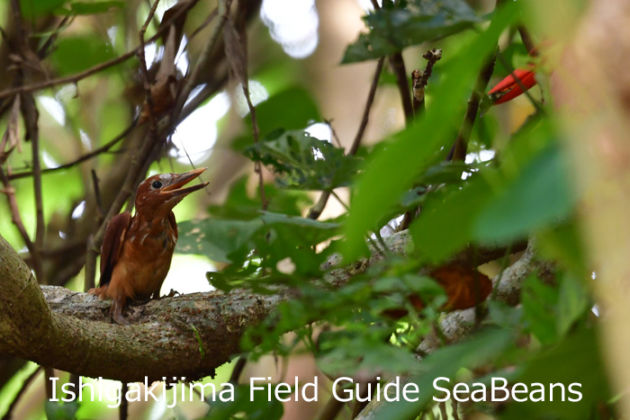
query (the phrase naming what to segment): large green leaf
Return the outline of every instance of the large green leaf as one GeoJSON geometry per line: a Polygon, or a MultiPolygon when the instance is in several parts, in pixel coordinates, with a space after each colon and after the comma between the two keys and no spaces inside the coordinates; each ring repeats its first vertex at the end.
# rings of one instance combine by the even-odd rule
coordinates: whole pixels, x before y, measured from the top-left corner
{"type": "Polygon", "coordinates": [[[599,418],[595,413],[606,413],[606,408],[605,404],[610,401],[611,396],[600,351],[598,335],[594,328],[583,328],[569,335],[557,345],[544,350],[527,362],[519,375],[515,379],[526,384],[542,383],[550,390],[550,384],[563,384],[565,389],[565,401],[561,401],[562,395],[561,390],[556,389],[547,393],[544,401],[529,401],[508,404],[501,418],[508,419],[560,419],[573,420],[599,418]],[[579,387],[574,385],[573,390],[580,392],[581,396],[569,391],[569,386],[573,383],[578,383],[579,387]]]}
{"type": "MultiPolygon", "coordinates": [[[[209,208],[209,213],[214,217],[222,219],[226,219],[249,220],[257,215],[261,208],[261,201],[256,197],[251,197],[247,190],[248,176],[244,176],[232,184],[228,196],[224,202],[219,205],[214,205],[209,208]]],[[[283,189],[278,188],[272,184],[265,184],[264,189],[266,198],[268,203],[267,210],[273,212],[296,216],[301,215],[301,209],[312,204],[312,201],[306,192],[283,189]]],[[[254,193],[259,194],[258,189],[254,193]]]]}
{"type": "Polygon", "coordinates": [[[481,20],[464,0],[413,0],[404,7],[382,8],[364,17],[365,22],[370,29],[369,33],[360,35],[358,40],[348,46],[341,63],[349,63],[378,58],[393,53],[400,51],[405,47],[439,39],[469,28],[481,20]]]}
{"type": "MultiPolygon", "coordinates": [[[[249,385],[237,385],[234,389],[234,394],[233,398],[226,401],[208,401],[210,408],[203,420],[218,420],[244,418],[251,420],[273,420],[280,419],[283,414],[283,406],[281,402],[275,398],[269,400],[266,389],[258,390],[260,389],[252,390],[249,385]]],[[[266,384],[258,382],[257,386],[265,386],[266,384]]],[[[275,384],[268,384],[269,387],[275,388],[275,384]]],[[[271,395],[275,395],[273,391],[271,395]]]]}
{"type": "Polygon", "coordinates": [[[93,35],[76,35],[61,38],[57,43],[56,48],[51,55],[51,59],[58,73],[62,75],[77,73],[95,65],[108,60],[114,57],[114,53],[110,45],[101,38],[93,35]]]}
{"type": "Polygon", "coordinates": [[[560,286],[557,309],[557,328],[560,334],[566,334],[577,320],[582,317],[589,307],[589,300],[587,290],[581,279],[567,273],[563,277],[560,286]]]}
{"type": "Polygon", "coordinates": [[[255,144],[246,149],[245,152],[251,159],[272,167],[277,175],[276,182],[283,187],[312,190],[328,190],[348,184],[356,169],[356,159],[352,156],[345,156],[343,149],[335,147],[329,142],[311,137],[307,132],[300,130],[280,132],[278,137],[255,144]]]}
{"type": "Polygon", "coordinates": [[[507,7],[498,12],[487,30],[480,35],[443,69],[443,76],[440,84],[435,87],[433,102],[423,117],[411,124],[408,128],[397,134],[377,153],[365,164],[365,171],[356,181],[350,212],[345,228],[347,241],[344,251],[346,258],[353,259],[367,251],[363,238],[367,231],[377,228],[376,224],[413,184],[417,177],[444,154],[445,150],[436,156],[436,151],[452,143],[454,139],[453,127],[457,126],[462,120],[466,94],[474,84],[475,78],[485,58],[495,47],[499,36],[515,17],[516,8],[512,2],[507,7]]]}
{"type": "Polygon", "coordinates": [[[446,258],[469,242],[472,236],[475,221],[479,212],[487,202],[491,193],[490,186],[482,175],[475,175],[466,182],[463,187],[457,184],[453,185],[446,193],[434,194],[432,198],[426,201],[419,218],[411,225],[410,229],[416,248],[420,255],[433,262],[437,262],[446,258]]]}
{"type": "Polygon", "coordinates": [[[545,283],[533,275],[526,279],[523,285],[521,301],[522,301],[523,313],[524,318],[528,325],[530,331],[544,344],[550,344],[556,342],[559,336],[559,332],[556,326],[558,294],[557,289],[545,283]]]}
{"type": "Polygon", "coordinates": [[[315,121],[321,121],[321,117],[316,104],[309,92],[302,88],[297,87],[293,87],[278,93],[272,96],[267,100],[259,104],[256,108],[257,120],[262,138],[275,130],[282,128],[289,130],[302,128],[315,121]]]}
{"type": "Polygon", "coordinates": [[[416,418],[423,408],[432,401],[432,397],[435,393],[434,380],[439,377],[453,379],[460,368],[472,368],[495,360],[504,352],[512,346],[514,337],[512,333],[505,329],[489,328],[478,333],[473,337],[465,341],[439,349],[420,362],[419,366],[421,373],[411,378],[410,382],[417,383],[419,390],[419,394],[413,394],[418,397],[418,401],[407,401],[403,399],[397,402],[382,405],[373,414],[375,419],[391,420],[416,418]]]}
{"type": "Polygon", "coordinates": [[[252,235],[264,225],[260,219],[246,220],[227,220],[208,218],[209,219],[186,221],[179,223],[178,227],[180,234],[177,244],[176,252],[185,254],[189,253],[205,255],[212,260],[219,262],[232,262],[229,255],[236,251],[246,247],[252,235]]]}
{"type": "Polygon", "coordinates": [[[32,18],[52,12],[64,5],[68,0],[20,0],[20,7],[23,15],[27,18],[32,18]]]}
{"type": "MultiPolygon", "coordinates": [[[[248,220],[232,220],[209,218],[201,220],[186,221],[179,224],[180,237],[178,241],[176,251],[180,253],[189,253],[206,255],[212,260],[222,262],[241,262],[234,259],[235,255],[242,257],[264,240],[266,246],[259,249],[260,252],[271,252],[280,247],[282,252],[288,253],[298,247],[307,247],[320,242],[335,234],[339,227],[337,223],[324,222],[293,216],[269,212],[260,212],[260,217],[248,220]]],[[[281,259],[284,255],[274,254],[277,259],[281,259]]]]}
{"type": "Polygon", "coordinates": [[[497,190],[494,197],[481,212],[476,223],[475,236],[478,240],[485,242],[507,242],[512,239],[525,235],[529,232],[549,224],[563,221],[572,211],[575,201],[575,195],[568,181],[568,165],[557,144],[549,147],[532,159],[517,178],[497,190]]]}

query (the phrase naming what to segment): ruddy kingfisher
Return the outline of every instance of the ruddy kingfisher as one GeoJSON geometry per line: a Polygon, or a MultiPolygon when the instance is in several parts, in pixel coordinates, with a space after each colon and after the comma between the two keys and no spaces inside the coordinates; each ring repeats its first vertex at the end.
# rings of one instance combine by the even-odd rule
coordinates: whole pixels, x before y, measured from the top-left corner
{"type": "Polygon", "coordinates": [[[109,298],[113,300],[110,313],[114,321],[121,324],[128,323],[122,312],[129,300],[144,300],[158,297],[160,289],[170,267],[172,256],[178,236],[176,221],[172,209],[187,195],[206,186],[207,182],[185,188],[182,187],[200,175],[206,168],[202,168],[179,174],[170,173],[151,176],[138,185],[135,202],[135,216],[131,216],[130,212],[124,212],[112,218],[107,226],[101,251],[100,272],[100,283],[98,288],[90,289],[89,293],[96,295],[104,299],[109,298]]]}

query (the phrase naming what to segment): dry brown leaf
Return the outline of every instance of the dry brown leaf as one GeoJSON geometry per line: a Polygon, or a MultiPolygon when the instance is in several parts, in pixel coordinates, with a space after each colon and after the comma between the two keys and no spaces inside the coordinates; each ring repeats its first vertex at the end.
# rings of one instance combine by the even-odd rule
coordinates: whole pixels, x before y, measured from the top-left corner
{"type": "MultiPolygon", "coordinates": [[[[492,282],[487,276],[472,268],[460,263],[450,263],[433,270],[430,274],[444,289],[448,299],[441,309],[445,311],[461,310],[473,307],[484,301],[490,294],[492,290],[492,282]]],[[[419,295],[414,294],[407,296],[408,302],[419,312],[426,306],[419,295]]],[[[384,311],[384,314],[394,319],[401,318],[407,314],[407,310],[403,308],[394,308],[384,311]]]]}
{"type": "Polygon", "coordinates": [[[482,302],[488,297],[492,289],[492,283],[489,278],[475,269],[459,263],[450,263],[433,270],[430,274],[445,290],[448,300],[444,307],[447,310],[461,310],[473,307],[482,302]]]}

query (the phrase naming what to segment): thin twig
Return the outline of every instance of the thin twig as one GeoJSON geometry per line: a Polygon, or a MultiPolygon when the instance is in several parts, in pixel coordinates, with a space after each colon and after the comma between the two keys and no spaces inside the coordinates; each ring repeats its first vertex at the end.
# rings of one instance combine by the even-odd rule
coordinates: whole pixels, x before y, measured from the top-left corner
{"type": "Polygon", "coordinates": [[[319,218],[324,209],[331,194],[331,191],[322,191],[319,197],[317,202],[308,210],[307,218],[315,220],[319,218]]]}
{"type": "Polygon", "coordinates": [[[326,125],[330,128],[333,140],[337,146],[337,147],[341,148],[343,147],[341,143],[340,139],[337,133],[332,124],[332,119],[330,119],[324,121],[326,125]]]}
{"type": "Polygon", "coordinates": [[[95,201],[97,206],[98,214],[98,223],[100,223],[105,214],[104,213],[100,191],[99,182],[97,175],[94,169],[91,169],[91,177],[94,193],[95,201]]]}
{"type": "Polygon", "coordinates": [[[122,382],[120,393],[119,419],[120,420],[127,420],[128,416],[128,411],[129,403],[126,396],[128,389],[128,385],[126,382],[122,382]]]}
{"type": "Polygon", "coordinates": [[[458,409],[458,403],[455,399],[451,399],[452,412],[453,420],[459,420],[458,409]]]}
{"type": "Polygon", "coordinates": [[[237,361],[233,369],[230,377],[229,382],[234,385],[238,384],[239,379],[246,365],[247,361],[247,360],[246,356],[240,356],[237,361]]]}
{"type": "Polygon", "coordinates": [[[11,420],[13,417],[13,412],[15,409],[21,398],[28,388],[31,383],[38,375],[43,367],[39,366],[23,381],[22,385],[14,397],[9,406],[7,410],[1,420],[11,420]]]}
{"type": "Polygon", "coordinates": [[[363,138],[369,119],[370,110],[373,103],[380,76],[384,62],[384,58],[380,58],[377,63],[376,67],[366,102],[361,122],[352,144],[348,152],[348,155],[353,155],[357,152],[363,138]]]}
{"type": "MultiPolygon", "coordinates": [[[[224,29],[224,33],[226,53],[226,57],[233,73],[240,83],[245,97],[249,112],[252,125],[252,132],[254,144],[259,144],[260,131],[257,120],[256,109],[251,100],[249,88],[248,70],[247,49],[247,37],[244,24],[237,29],[232,18],[229,14],[231,0],[226,0],[226,12],[228,16],[227,24],[224,29]]],[[[264,210],[269,206],[265,196],[262,164],[258,161],[254,161],[254,169],[258,178],[258,185],[262,209],[264,210]]]]}
{"type": "Polygon", "coordinates": [[[47,56],[49,49],[53,44],[56,40],[60,32],[62,27],[67,24],[69,25],[74,20],[74,16],[67,15],[62,18],[58,23],[55,28],[42,45],[37,51],[37,55],[41,60],[47,56]]]}
{"type": "Polygon", "coordinates": [[[331,195],[342,205],[342,207],[348,211],[350,210],[348,205],[340,198],[338,194],[333,191],[335,190],[330,190],[331,195]]]}
{"type": "Polygon", "coordinates": [[[539,54],[538,50],[535,45],[533,41],[529,32],[523,24],[516,26],[519,33],[522,41],[530,56],[537,57],[539,54]]]}
{"type": "Polygon", "coordinates": [[[467,153],[467,146],[478,112],[481,97],[492,75],[497,54],[493,54],[486,62],[479,73],[475,87],[469,99],[465,116],[461,127],[447,160],[458,161],[464,161],[467,153]]]}
{"type": "Polygon", "coordinates": [[[428,79],[430,78],[435,63],[441,59],[442,55],[442,49],[432,49],[425,52],[422,57],[428,61],[424,71],[414,70],[412,74],[413,105],[414,115],[417,116],[424,112],[425,106],[425,89],[428,83],[428,79]]]}
{"type": "MultiPolygon", "coordinates": [[[[359,148],[365,133],[366,128],[369,121],[369,116],[382,70],[384,62],[384,58],[380,58],[378,61],[364,108],[361,121],[352,144],[347,154],[351,156],[356,154],[359,148]]],[[[307,217],[312,219],[316,219],[320,216],[324,209],[331,194],[331,191],[323,191],[320,196],[317,202],[309,211],[307,217]]]]}
{"type": "MultiPolygon", "coordinates": [[[[404,112],[406,124],[410,123],[413,117],[413,108],[411,98],[410,89],[406,73],[404,60],[401,53],[399,52],[389,56],[390,63],[396,77],[397,85],[400,94],[404,112]]],[[[370,0],[375,10],[379,10],[381,8],[377,0],[370,0]]]]}
{"type": "Polygon", "coordinates": [[[21,94],[22,111],[27,134],[30,138],[32,149],[33,175],[33,187],[36,211],[36,227],[34,245],[34,253],[32,253],[34,268],[38,281],[42,284],[47,284],[46,280],[41,269],[41,262],[39,252],[43,248],[45,228],[43,210],[42,180],[40,159],[39,142],[38,113],[33,95],[30,93],[21,94]]]}
{"type": "MultiPolygon", "coordinates": [[[[136,118],[124,131],[102,146],[90,152],[83,155],[72,161],[53,168],[42,169],[40,173],[45,174],[69,168],[83,162],[93,158],[105,152],[106,152],[128,135],[136,125],[138,119],[136,118]]],[[[11,174],[8,175],[8,179],[11,180],[31,176],[33,175],[33,171],[24,171],[11,174]]]]}
{"type": "Polygon", "coordinates": [[[6,195],[8,204],[10,210],[12,223],[15,225],[30,254],[34,256],[35,247],[25,228],[20,215],[19,209],[15,195],[15,189],[10,184],[8,178],[0,166],[0,179],[4,187],[2,192],[6,195]]]}
{"type": "Polygon", "coordinates": [[[330,397],[324,408],[321,415],[320,414],[319,420],[334,420],[342,409],[344,405],[344,403],[333,397],[330,397]]]}
{"type": "Polygon", "coordinates": [[[406,73],[404,60],[401,53],[399,52],[392,54],[389,58],[391,67],[396,77],[397,86],[400,94],[406,123],[409,124],[413,118],[413,107],[411,98],[409,82],[406,73]]]}
{"type": "MultiPolygon", "coordinates": [[[[35,91],[50,87],[56,86],[61,84],[76,83],[81,80],[106,69],[124,62],[130,58],[136,55],[141,47],[139,46],[115,58],[101,63],[76,74],[59,78],[44,81],[27,85],[11,88],[0,92],[0,99],[20,93],[35,91]]],[[[168,22],[170,24],[195,5],[200,0],[191,0],[190,4],[178,11],[168,22]]],[[[155,35],[146,40],[147,43],[153,42],[161,37],[165,31],[170,27],[165,23],[164,27],[157,31],[155,35]]]]}
{"type": "Polygon", "coordinates": [[[444,402],[440,402],[438,405],[438,406],[440,410],[441,420],[448,420],[448,417],[446,403],[444,402]]]}
{"type": "Polygon", "coordinates": [[[205,27],[211,23],[213,19],[217,16],[218,12],[218,8],[214,8],[216,9],[213,9],[204,22],[203,22],[194,30],[193,31],[188,38],[188,42],[192,41],[205,27]]]}

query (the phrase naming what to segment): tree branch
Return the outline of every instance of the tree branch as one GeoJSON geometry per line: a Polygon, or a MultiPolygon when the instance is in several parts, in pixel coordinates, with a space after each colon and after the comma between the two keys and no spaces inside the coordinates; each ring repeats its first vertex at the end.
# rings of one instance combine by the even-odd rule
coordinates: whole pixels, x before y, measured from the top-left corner
{"type": "MultiPolygon", "coordinates": [[[[143,305],[131,306],[128,318],[132,325],[123,326],[110,323],[109,312],[110,303],[90,295],[55,286],[39,286],[27,266],[5,240],[0,237],[0,354],[7,354],[80,375],[132,381],[184,376],[188,379],[196,379],[207,375],[239,351],[240,339],[245,330],[261,321],[282,301],[291,297],[293,293],[288,289],[278,289],[274,295],[259,295],[245,290],[235,290],[228,293],[197,293],[151,301],[143,305]]],[[[330,284],[339,287],[353,276],[366,270],[372,264],[383,257],[376,252],[371,258],[348,267],[335,268],[340,262],[340,256],[332,257],[323,268],[329,270],[325,277],[330,284]]],[[[385,238],[390,252],[404,254],[410,245],[410,237],[406,231],[385,238]]],[[[484,257],[497,254],[481,251],[476,256],[478,264],[484,262],[484,257]]],[[[466,252],[457,257],[467,259],[466,252]]]]}

